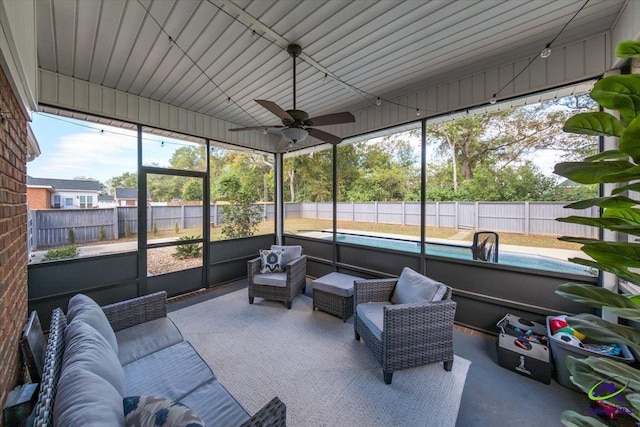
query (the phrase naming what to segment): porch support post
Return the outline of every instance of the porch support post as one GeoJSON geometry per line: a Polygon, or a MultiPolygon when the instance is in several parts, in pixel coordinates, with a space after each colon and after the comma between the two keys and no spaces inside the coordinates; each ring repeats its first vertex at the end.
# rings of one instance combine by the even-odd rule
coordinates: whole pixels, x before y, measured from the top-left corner
{"type": "Polygon", "coordinates": [[[337,144],[334,144],[332,148],[332,200],[332,215],[333,219],[332,230],[333,257],[332,258],[334,271],[337,271],[337,264],[338,260],[337,253],[337,189],[337,144]]]}
{"type": "Polygon", "coordinates": [[[420,270],[423,274],[427,275],[426,268],[425,247],[426,229],[425,231],[426,223],[426,194],[425,196],[426,190],[426,118],[421,123],[421,171],[420,194],[420,266],[420,270]]]}
{"type": "Polygon", "coordinates": [[[283,153],[276,153],[275,156],[275,209],[275,224],[276,244],[281,245],[283,244],[284,225],[284,209],[283,186],[283,153]]]}
{"type": "Polygon", "coordinates": [[[146,174],[143,170],[142,165],[143,164],[142,157],[143,152],[142,147],[142,125],[137,124],[137,145],[138,163],[137,168],[138,174],[137,178],[138,184],[137,210],[138,228],[137,240],[138,246],[138,296],[148,295],[147,274],[147,223],[146,219],[147,205],[147,183],[146,174]]]}

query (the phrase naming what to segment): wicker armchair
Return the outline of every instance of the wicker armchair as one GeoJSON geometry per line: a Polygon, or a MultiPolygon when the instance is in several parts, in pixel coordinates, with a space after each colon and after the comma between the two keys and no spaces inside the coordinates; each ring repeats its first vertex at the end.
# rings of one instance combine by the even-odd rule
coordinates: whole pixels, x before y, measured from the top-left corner
{"type": "MultiPolygon", "coordinates": [[[[442,301],[405,304],[394,304],[390,301],[399,278],[354,281],[354,302],[355,306],[354,329],[356,341],[362,338],[382,366],[385,383],[391,384],[394,371],[440,362],[444,362],[444,370],[451,371],[454,357],[452,338],[456,303],[451,300],[452,290],[448,285],[442,301]],[[368,325],[359,314],[358,304],[365,304],[370,302],[387,304],[377,304],[383,311],[381,333],[368,325]]],[[[367,304],[371,308],[375,307],[367,304]]]]}
{"type": "MultiPolygon", "coordinates": [[[[306,255],[302,255],[302,248],[298,246],[300,255],[287,263],[285,272],[281,273],[274,273],[260,274],[260,258],[256,258],[248,261],[247,270],[249,286],[248,291],[249,303],[253,304],[255,297],[281,301],[285,302],[288,309],[291,309],[293,301],[298,294],[305,292],[306,286],[306,255]]],[[[295,248],[291,246],[272,246],[272,249],[289,248],[295,248]]]]}

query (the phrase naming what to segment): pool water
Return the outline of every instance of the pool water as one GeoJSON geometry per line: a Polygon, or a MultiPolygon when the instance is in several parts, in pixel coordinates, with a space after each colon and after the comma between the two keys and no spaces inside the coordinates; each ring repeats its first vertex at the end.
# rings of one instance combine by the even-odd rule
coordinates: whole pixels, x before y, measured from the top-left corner
{"type": "MultiPolygon", "coordinates": [[[[594,276],[593,270],[587,267],[576,264],[570,262],[542,256],[499,251],[498,264],[528,268],[590,276],[594,276]]],[[[420,252],[420,243],[411,241],[355,235],[343,234],[338,234],[336,238],[338,242],[350,243],[355,244],[418,253],[420,252]]],[[[452,245],[434,244],[426,243],[426,254],[468,260],[472,260],[472,254],[469,247],[452,245]]]]}

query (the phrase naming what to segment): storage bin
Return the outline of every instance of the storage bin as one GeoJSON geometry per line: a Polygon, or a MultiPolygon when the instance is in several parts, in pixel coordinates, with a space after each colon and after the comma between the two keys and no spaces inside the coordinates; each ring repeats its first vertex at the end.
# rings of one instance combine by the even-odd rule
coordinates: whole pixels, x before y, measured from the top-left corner
{"type": "MultiPolygon", "coordinates": [[[[567,356],[572,356],[579,359],[583,359],[590,356],[601,357],[606,357],[620,362],[629,364],[634,362],[635,358],[629,349],[625,344],[619,344],[621,351],[620,356],[610,356],[594,352],[568,344],[551,336],[549,325],[550,319],[556,316],[547,316],[546,320],[547,328],[549,332],[549,341],[553,358],[555,362],[557,378],[558,383],[566,387],[577,391],[581,391],[570,379],[571,374],[566,366],[566,360],[567,356]]],[[[604,344],[604,343],[587,338],[583,339],[583,343],[590,344],[604,344]]]]}
{"type": "Polygon", "coordinates": [[[548,346],[543,343],[530,342],[530,348],[523,348],[516,343],[519,336],[524,335],[529,331],[545,339],[547,335],[545,326],[539,323],[528,321],[511,314],[506,314],[504,318],[496,325],[502,330],[499,336],[497,353],[498,353],[498,365],[519,374],[533,379],[546,384],[550,384],[552,373],[550,353],[548,346]]]}

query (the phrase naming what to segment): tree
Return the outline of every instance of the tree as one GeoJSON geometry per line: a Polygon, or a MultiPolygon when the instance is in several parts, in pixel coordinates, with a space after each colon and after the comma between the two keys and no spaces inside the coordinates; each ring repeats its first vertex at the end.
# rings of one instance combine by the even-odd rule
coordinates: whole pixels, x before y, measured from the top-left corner
{"type": "Polygon", "coordinates": [[[124,172],[122,175],[114,177],[108,180],[106,184],[109,194],[115,194],[115,188],[138,188],[137,174],[133,172],[124,172]]]}
{"type": "Polygon", "coordinates": [[[206,147],[202,145],[200,146],[184,146],[177,149],[172,155],[169,162],[171,168],[175,169],[204,171],[206,168],[206,147]]]}
{"type": "Polygon", "coordinates": [[[262,211],[260,207],[255,205],[255,193],[244,188],[237,176],[228,176],[220,183],[223,196],[230,203],[221,207],[222,218],[221,221],[222,225],[221,232],[223,237],[228,239],[246,237],[254,235],[262,218],[262,211]]]}
{"type": "Polygon", "coordinates": [[[203,192],[202,183],[201,179],[194,179],[189,181],[183,186],[182,195],[182,199],[188,201],[203,201],[203,192]]]}
{"type": "Polygon", "coordinates": [[[479,116],[468,117],[427,127],[428,142],[434,144],[437,155],[444,161],[452,163],[452,175],[453,191],[457,190],[461,180],[466,181],[473,179],[476,170],[490,165],[494,171],[522,163],[523,156],[541,149],[556,150],[564,153],[568,158],[576,158],[595,151],[596,147],[592,139],[577,135],[569,135],[561,132],[564,121],[573,113],[595,108],[593,102],[587,102],[585,97],[579,97],[572,100],[553,101],[501,111],[479,116]]]}

